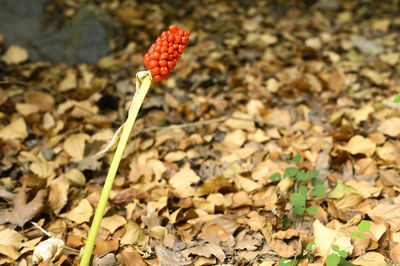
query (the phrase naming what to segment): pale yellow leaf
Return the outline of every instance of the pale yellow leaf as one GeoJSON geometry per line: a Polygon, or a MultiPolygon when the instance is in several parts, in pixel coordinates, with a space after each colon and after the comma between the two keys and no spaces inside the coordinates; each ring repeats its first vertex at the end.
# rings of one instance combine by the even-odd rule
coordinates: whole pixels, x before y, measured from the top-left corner
{"type": "Polygon", "coordinates": [[[78,224],[81,224],[85,222],[89,222],[90,219],[93,213],[93,208],[90,203],[87,199],[82,199],[77,206],[68,212],[60,215],[60,217],[62,217],[74,222],[78,224]]]}
{"type": "Polygon", "coordinates": [[[363,154],[367,156],[368,157],[372,156],[375,151],[376,147],[376,144],[369,139],[364,137],[360,135],[356,135],[350,139],[346,146],[342,147],[342,149],[346,150],[352,154],[363,154]]]}
{"type": "Polygon", "coordinates": [[[10,45],[6,52],[5,53],[2,57],[2,59],[6,64],[10,65],[15,64],[19,64],[29,59],[29,55],[28,51],[24,48],[20,46],[16,45],[10,45]]]}
{"type": "Polygon", "coordinates": [[[10,124],[0,129],[0,138],[5,139],[3,140],[14,139],[18,139],[23,140],[28,136],[27,127],[24,119],[22,118],[18,118],[10,123],[10,124]]]}
{"type": "Polygon", "coordinates": [[[71,156],[73,161],[79,161],[83,159],[84,155],[85,146],[85,142],[90,139],[89,135],[83,133],[80,133],[71,135],[65,140],[64,145],[64,149],[67,154],[71,156]]]}

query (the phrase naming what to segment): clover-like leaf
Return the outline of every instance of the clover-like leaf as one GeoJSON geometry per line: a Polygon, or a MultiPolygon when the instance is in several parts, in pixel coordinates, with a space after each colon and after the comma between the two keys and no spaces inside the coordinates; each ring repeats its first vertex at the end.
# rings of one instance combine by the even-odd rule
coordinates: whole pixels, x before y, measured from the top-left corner
{"type": "Polygon", "coordinates": [[[290,167],[286,168],[284,173],[284,177],[290,177],[292,178],[296,176],[297,172],[297,168],[295,167],[290,167]]]}
{"type": "Polygon", "coordinates": [[[277,172],[273,174],[268,178],[273,182],[276,182],[281,180],[281,174],[279,172],[277,172]]]}
{"type": "Polygon", "coordinates": [[[316,214],[318,211],[318,207],[314,206],[311,206],[306,209],[307,213],[311,214],[312,215],[316,214]]]}
{"type": "Polygon", "coordinates": [[[295,206],[293,210],[294,214],[297,215],[303,215],[305,210],[306,210],[306,208],[302,206],[295,206]]]}
{"type": "Polygon", "coordinates": [[[293,162],[296,163],[300,162],[300,161],[302,158],[300,154],[296,154],[293,158],[293,162]]]}
{"type": "Polygon", "coordinates": [[[296,206],[300,206],[304,207],[306,203],[306,199],[307,199],[305,195],[300,193],[295,193],[290,196],[290,201],[292,204],[292,205],[296,206]]]}
{"type": "Polygon", "coordinates": [[[323,185],[318,185],[314,187],[311,192],[311,195],[316,196],[316,197],[323,196],[326,190],[325,186],[323,185]]]}
{"type": "Polygon", "coordinates": [[[359,231],[362,232],[368,232],[370,229],[370,222],[365,220],[363,221],[361,221],[358,226],[359,231]]]}
{"type": "Polygon", "coordinates": [[[328,255],[325,262],[327,266],[335,266],[339,264],[340,262],[340,256],[336,254],[331,254],[329,255],[328,255]]]}

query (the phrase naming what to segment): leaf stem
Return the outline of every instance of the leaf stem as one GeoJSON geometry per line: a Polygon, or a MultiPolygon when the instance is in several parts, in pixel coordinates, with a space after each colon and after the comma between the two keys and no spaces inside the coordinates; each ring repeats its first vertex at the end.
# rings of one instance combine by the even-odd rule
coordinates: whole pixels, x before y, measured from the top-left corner
{"type": "Polygon", "coordinates": [[[87,266],[89,265],[92,253],[94,247],[98,232],[104,213],[116,174],[122,157],[128,140],[139,110],[150,87],[151,83],[151,79],[148,74],[143,80],[140,88],[136,90],[127,120],[124,125],[123,130],[118,145],[111,163],[101,195],[97,207],[89,233],[80,263],[80,266],[87,266]]]}

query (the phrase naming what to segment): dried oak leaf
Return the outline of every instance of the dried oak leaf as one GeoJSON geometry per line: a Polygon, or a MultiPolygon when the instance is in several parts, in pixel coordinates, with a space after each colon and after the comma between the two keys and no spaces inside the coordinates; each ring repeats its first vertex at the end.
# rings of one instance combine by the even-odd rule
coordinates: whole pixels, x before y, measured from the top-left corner
{"type": "Polygon", "coordinates": [[[262,230],[261,230],[268,244],[279,256],[284,257],[292,257],[300,255],[302,251],[302,245],[304,241],[308,234],[307,232],[298,230],[290,229],[286,231],[280,231],[276,233],[273,232],[272,224],[268,221],[262,230]]]}
{"type": "Polygon", "coordinates": [[[39,214],[45,205],[44,200],[47,195],[47,191],[45,189],[39,190],[33,199],[29,202],[27,202],[27,197],[28,197],[25,183],[19,190],[12,202],[14,208],[10,211],[0,211],[0,223],[8,222],[17,225],[21,227],[27,222],[39,214]]]}

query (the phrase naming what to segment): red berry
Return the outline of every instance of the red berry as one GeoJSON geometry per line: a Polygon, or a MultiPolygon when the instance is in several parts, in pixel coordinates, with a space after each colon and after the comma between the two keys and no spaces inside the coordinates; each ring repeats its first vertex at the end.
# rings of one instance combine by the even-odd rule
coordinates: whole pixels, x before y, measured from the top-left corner
{"type": "Polygon", "coordinates": [[[181,36],[175,36],[174,44],[175,43],[176,44],[180,44],[182,40],[181,36]]]}
{"type": "Polygon", "coordinates": [[[176,64],[172,61],[168,61],[167,65],[170,70],[172,70],[175,66],[176,64]]]}
{"type": "Polygon", "coordinates": [[[166,75],[168,72],[169,71],[167,67],[161,67],[160,70],[161,75],[166,75]]]}
{"type": "Polygon", "coordinates": [[[150,54],[150,59],[155,60],[159,59],[160,55],[158,52],[153,52],[151,53],[150,54]]]}
{"type": "Polygon", "coordinates": [[[162,81],[163,77],[160,75],[155,75],[153,78],[154,80],[158,82],[162,81]]]}
{"type": "Polygon", "coordinates": [[[173,33],[177,32],[179,28],[175,25],[170,25],[169,27],[169,31],[173,33]]]}
{"type": "Polygon", "coordinates": [[[158,75],[160,72],[160,68],[159,67],[155,67],[151,69],[150,72],[151,72],[153,76],[158,75]]]}
{"type": "Polygon", "coordinates": [[[157,67],[159,64],[157,60],[153,60],[149,62],[148,67],[151,69],[157,67]]]}
{"type": "Polygon", "coordinates": [[[168,57],[168,53],[162,53],[160,56],[160,60],[166,60],[168,57]]]}
{"type": "Polygon", "coordinates": [[[157,38],[155,44],[152,44],[149,50],[144,56],[144,63],[146,67],[148,67],[155,81],[160,81],[169,76],[175,66],[177,61],[186,47],[190,33],[189,31],[184,31],[175,25],[171,25],[168,31],[163,31],[160,37],[157,38]]]}

